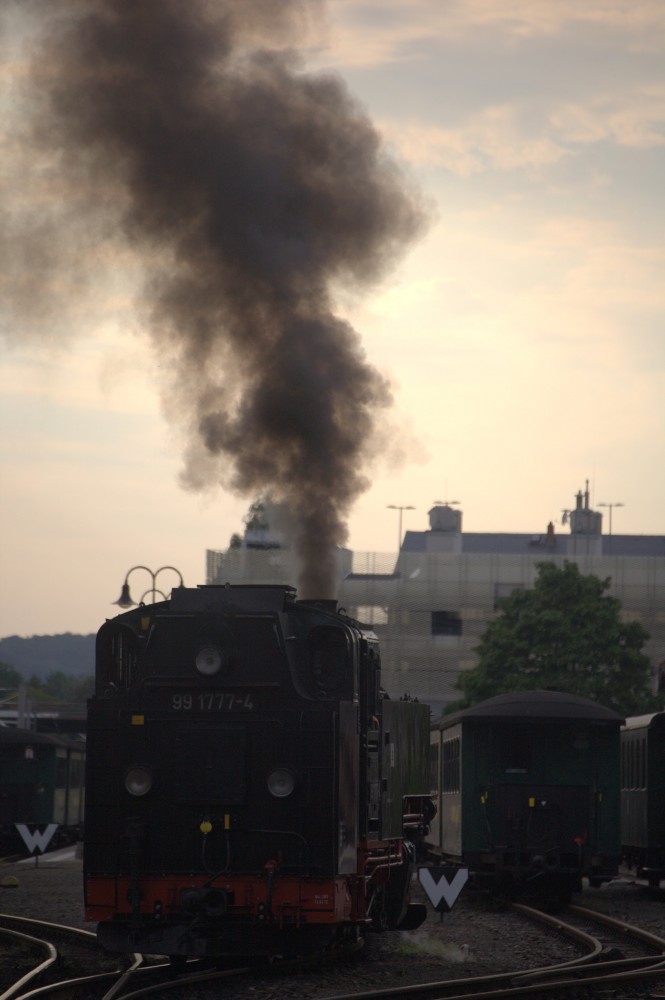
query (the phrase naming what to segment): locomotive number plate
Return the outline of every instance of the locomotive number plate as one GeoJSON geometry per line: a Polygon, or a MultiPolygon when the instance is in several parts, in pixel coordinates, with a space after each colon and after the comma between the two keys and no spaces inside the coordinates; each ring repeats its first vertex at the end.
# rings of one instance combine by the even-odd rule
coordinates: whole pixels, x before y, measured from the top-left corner
{"type": "Polygon", "coordinates": [[[240,691],[226,692],[217,691],[213,692],[180,692],[169,694],[169,706],[172,711],[185,713],[192,712],[241,712],[253,710],[256,706],[253,693],[240,691]]]}

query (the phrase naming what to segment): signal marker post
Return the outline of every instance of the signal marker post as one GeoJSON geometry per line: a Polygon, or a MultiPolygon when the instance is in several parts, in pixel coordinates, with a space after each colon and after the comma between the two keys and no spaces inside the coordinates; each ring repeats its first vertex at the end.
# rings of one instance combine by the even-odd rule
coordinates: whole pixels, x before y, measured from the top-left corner
{"type": "Polygon", "coordinates": [[[418,872],[418,878],[421,885],[432,905],[437,912],[447,912],[451,910],[468,878],[468,869],[448,866],[446,867],[419,867],[418,872]]]}
{"type": "Polygon", "coordinates": [[[35,856],[35,866],[38,866],[38,862],[39,854],[36,852],[44,853],[53,836],[57,830],[59,825],[54,823],[47,826],[45,830],[41,831],[37,827],[33,832],[29,829],[28,825],[20,823],[14,823],[15,827],[23,840],[29,852],[35,856]]]}

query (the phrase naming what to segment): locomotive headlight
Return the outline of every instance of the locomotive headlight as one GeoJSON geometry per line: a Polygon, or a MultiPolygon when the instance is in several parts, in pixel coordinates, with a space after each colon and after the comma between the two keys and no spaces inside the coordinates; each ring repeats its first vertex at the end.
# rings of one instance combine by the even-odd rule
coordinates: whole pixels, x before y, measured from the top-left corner
{"type": "Polygon", "coordinates": [[[293,772],[286,768],[277,768],[270,773],[267,779],[268,789],[273,796],[279,798],[284,798],[289,796],[294,790],[296,781],[293,772]]]}
{"type": "Polygon", "coordinates": [[[151,770],[146,766],[136,766],[129,769],[126,774],[124,784],[128,793],[134,796],[142,796],[147,794],[151,789],[153,782],[153,776],[151,770]]]}
{"type": "Polygon", "coordinates": [[[208,676],[216,674],[221,668],[223,661],[222,653],[217,647],[211,646],[203,646],[197,653],[195,659],[195,665],[197,670],[202,674],[208,676]]]}

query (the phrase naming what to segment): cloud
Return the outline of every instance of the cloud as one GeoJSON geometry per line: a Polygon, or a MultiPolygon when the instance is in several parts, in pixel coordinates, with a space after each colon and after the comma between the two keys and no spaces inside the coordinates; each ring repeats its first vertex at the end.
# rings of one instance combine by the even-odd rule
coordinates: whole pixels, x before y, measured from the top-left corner
{"type": "Polygon", "coordinates": [[[565,143],[584,144],[606,141],[625,147],[648,148],[665,145],[665,86],[655,86],[637,88],[629,93],[597,95],[584,102],[563,104],[553,109],[549,114],[550,124],[565,143]]]}
{"type": "Polygon", "coordinates": [[[500,4],[493,0],[459,0],[443,3],[439,0],[411,0],[407,5],[401,0],[336,0],[329,8],[334,24],[327,37],[336,59],[348,66],[367,66],[419,58],[419,47],[435,38],[445,39],[448,43],[477,42],[479,33],[491,32],[494,42],[550,37],[587,27],[620,36],[624,44],[635,50],[656,52],[662,49],[665,32],[665,8],[656,0],[633,0],[629,5],[622,0],[599,0],[580,3],[576,0],[505,0],[500,4]]]}
{"type": "Polygon", "coordinates": [[[507,106],[489,106],[478,114],[472,116],[460,126],[447,128],[436,125],[414,121],[408,122],[381,122],[382,132],[407,160],[416,167],[442,167],[458,176],[465,177],[491,170],[507,171],[526,168],[539,168],[557,163],[571,152],[544,131],[530,134],[522,123],[519,108],[507,106]]]}

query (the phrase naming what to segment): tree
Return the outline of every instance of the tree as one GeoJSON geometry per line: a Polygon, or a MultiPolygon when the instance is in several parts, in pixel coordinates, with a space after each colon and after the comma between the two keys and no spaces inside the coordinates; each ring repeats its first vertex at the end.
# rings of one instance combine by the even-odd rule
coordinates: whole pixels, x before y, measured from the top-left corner
{"type": "Polygon", "coordinates": [[[11,665],[4,662],[0,662],[0,689],[4,689],[13,690],[17,689],[22,680],[21,674],[11,665]]]}
{"type": "Polygon", "coordinates": [[[479,655],[478,666],[459,675],[457,686],[465,698],[455,708],[465,707],[493,696],[518,690],[539,689],[559,690],[592,699],[626,716],[656,709],[655,701],[649,690],[650,660],[641,650],[649,635],[639,622],[622,622],[620,600],[606,594],[611,581],[581,574],[576,564],[566,561],[561,569],[551,561],[537,564],[538,576],[532,590],[516,590],[499,604],[500,613],[487,627],[476,650],[479,655]]]}

